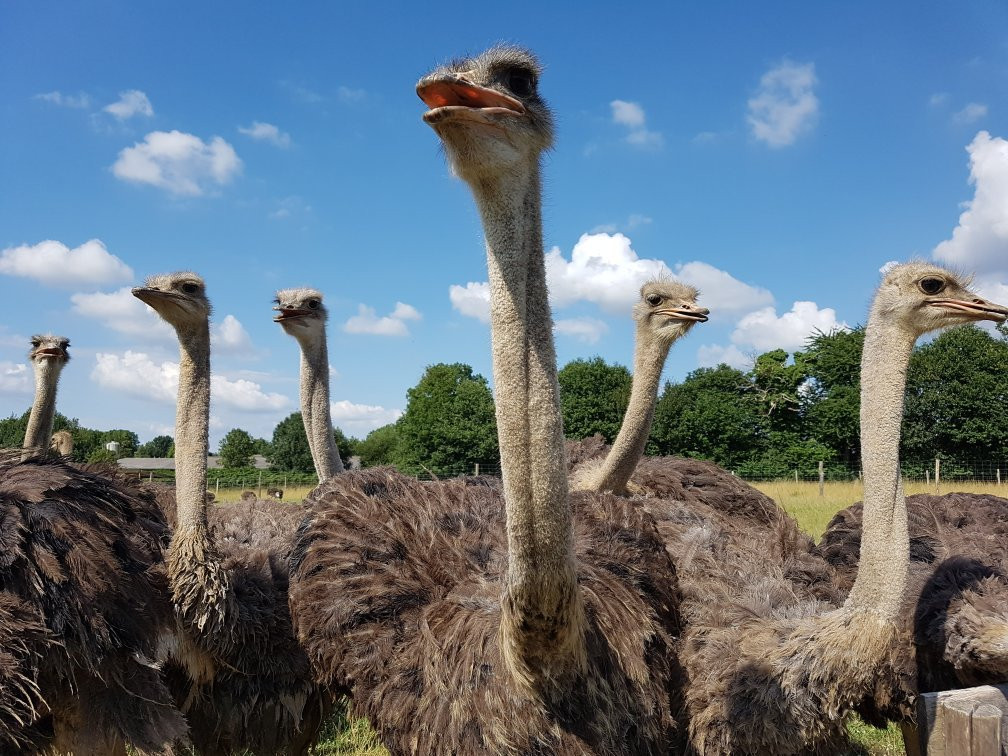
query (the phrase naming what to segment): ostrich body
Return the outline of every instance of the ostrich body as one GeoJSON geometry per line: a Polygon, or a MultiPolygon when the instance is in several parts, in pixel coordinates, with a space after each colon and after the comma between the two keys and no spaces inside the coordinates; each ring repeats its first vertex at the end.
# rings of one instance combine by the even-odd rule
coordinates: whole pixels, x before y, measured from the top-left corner
{"type": "Polygon", "coordinates": [[[878,676],[884,674],[891,650],[898,644],[901,605],[908,581],[909,539],[898,455],[906,371],[914,344],[921,335],[941,327],[985,319],[1002,319],[1007,310],[978,298],[960,279],[942,268],[922,263],[911,263],[890,268],[876,294],[868,321],[862,365],[861,417],[865,496],[863,536],[857,576],[842,607],[826,611],[804,604],[766,614],[755,611],[745,596],[707,603],[705,611],[687,617],[681,657],[689,679],[686,692],[691,744],[702,754],[759,753],[835,753],[845,739],[843,719],[873,687],[878,676]]]}
{"type": "Polygon", "coordinates": [[[160,751],[176,740],[185,738],[186,726],[151,660],[175,625],[166,594],[161,552],[168,539],[167,527],[152,495],[129,485],[120,475],[77,468],[43,456],[49,448],[58,376],[67,360],[67,339],[48,336],[35,338],[30,356],[36,371],[36,393],[24,444],[29,460],[10,453],[0,459],[0,641],[0,752],[125,753],[126,742],[144,752],[160,751]]]}
{"type": "Polygon", "coordinates": [[[133,294],[149,305],[176,330],[180,347],[180,379],[175,433],[176,453],[176,512],[173,535],[166,560],[170,589],[180,626],[180,636],[166,669],[178,700],[183,702],[194,745],[204,754],[222,754],[246,750],[259,754],[303,753],[314,738],[326,707],[316,686],[310,683],[307,659],[293,636],[287,602],[289,538],[301,516],[299,509],[270,501],[214,507],[209,519],[205,495],[210,391],[209,334],[210,307],[202,278],[185,272],[152,277],[133,294]]]}
{"type": "Polygon", "coordinates": [[[301,351],[300,378],[300,402],[303,421],[317,475],[320,483],[343,471],[343,466],[335,440],[331,422],[329,399],[329,368],[325,324],[328,317],[321,291],[305,288],[278,290],[275,301],[276,320],[286,332],[297,340],[301,351]]]}
{"type": "Polygon", "coordinates": [[[486,232],[494,374],[504,490],[457,480],[424,484],[385,468],[338,475],[311,493],[309,514],[299,532],[292,561],[291,603],[297,630],[321,679],[345,687],[392,753],[666,753],[676,739],[676,696],[681,686],[674,651],[678,631],[676,573],[649,517],[630,502],[608,494],[568,493],[541,233],[539,159],[551,140],[551,116],[536,90],[539,67],[529,54],[513,48],[497,48],[441,69],[420,80],[417,92],[432,109],[423,117],[441,136],[453,168],[473,189],[486,232]]]}
{"type": "MultiPolygon", "coordinates": [[[[921,692],[1002,682],[1008,675],[1008,499],[982,494],[952,493],[941,496],[921,494],[907,497],[911,563],[909,584],[901,607],[900,626],[901,640],[885,673],[857,709],[866,721],[881,725],[886,719],[913,723],[916,697],[921,692]]],[[[862,537],[863,504],[859,503],[840,511],[830,522],[816,550],[835,568],[837,590],[844,596],[850,589],[862,537]]]]}

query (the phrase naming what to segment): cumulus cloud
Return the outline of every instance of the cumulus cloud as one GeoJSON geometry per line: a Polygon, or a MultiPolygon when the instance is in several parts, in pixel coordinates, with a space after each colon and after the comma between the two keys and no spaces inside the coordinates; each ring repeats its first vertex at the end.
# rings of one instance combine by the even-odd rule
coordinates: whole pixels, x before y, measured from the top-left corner
{"type": "Polygon", "coordinates": [[[610,102],[613,123],[626,127],[627,133],[625,138],[628,143],[640,147],[656,148],[663,145],[663,135],[659,132],[647,129],[645,110],[637,103],[617,99],[610,102]]]}
{"type": "Polygon", "coordinates": [[[0,360],[0,394],[13,395],[30,395],[33,390],[32,374],[25,363],[15,363],[10,361],[0,360]]]}
{"type": "Polygon", "coordinates": [[[804,301],[795,301],[790,311],[778,316],[774,307],[766,307],[746,315],[741,318],[731,336],[732,342],[737,345],[749,345],[760,353],[779,348],[788,351],[794,351],[802,348],[810,335],[815,331],[827,332],[838,329],[849,329],[848,324],[837,320],[834,308],[819,308],[814,302],[804,301]]]}
{"type": "MultiPolygon", "coordinates": [[[[101,387],[139,398],[161,402],[175,403],[177,394],[179,375],[179,363],[171,361],[155,362],[147,353],[128,350],[121,355],[113,353],[97,353],[95,366],[91,373],[91,379],[101,387]]],[[[211,400],[217,404],[248,412],[265,412],[281,410],[290,405],[290,400],[281,394],[264,392],[259,384],[246,379],[231,380],[215,373],[211,378],[211,400]]]]}
{"type": "Polygon", "coordinates": [[[360,102],[366,98],[367,94],[366,90],[359,88],[354,88],[343,85],[337,86],[337,96],[342,102],[350,104],[360,102]]]}
{"type": "Polygon", "coordinates": [[[85,93],[80,93],[76,96],[70,95],[66,95],[58,91],[47,92],[34,95],[33,99],[43,101],[60,107],[64,107],[76,109],[85,109],[91,106],[91,97],[85,93]]]}
{"type": "Polygon", "coordinates": [[[485,323],[489,323],[490,318],[489,311],[489,286],[487,282],[468,282],[464,287],[460,285],[450,285],[449,290],[449,298],[453,308],[457,310],[463,315],[475,318],[485,323]]]}
{"type": "Polygon", "coordinates": [[[177,195],[195,196],[202,195],[213,185],[220,186],[227,184],[241,171],[242,164],[232,146],[220,137],[213,137],[209,144],[191,134],[174,130],[170,132],[157,131],[147,134],[144,141],[122,150],[112,168],[114,175],[125,181],[152,185],[177,195]]]}
{"type": "Polygon", "coordinates": [[[773,295],[767,289],[747,284],[735,278],[728,273],[704,262],[693,261],[675,265],[675,277],[696,287],[701,291],[700,301],[702,305],[711,309],[713,318],[718,318],[720,313],[744,312],[755,308],[772,304],[774,300],[773,295]]]}
{"type": "Polygon", "coordinates": [[[751,357],[745,354],[733,344],[728,346],[714,345],[700,345],[697,354],[697,363],[699,367],[715,367],[723,363],[737,369],[747,369],[752,365],[753,361],[751,357]]]}
{"type": "Polygon", "coordinates": [[[387,408],[381,406],[353,403],[346,399],[330,403],[330,409],[332,422],[347,434],[362,437],[374,429],[396,421],[402,414],[401,409],[387,408]]]}
{"type": "Polygon", "coordinates": [[[100,321],[105,328],[129,335],[141,336],[146,339],[162,342],[173,342],[176,338],[173,329],[158,316],[154,310],[132,295],[130,287],[123,287],[114,292],[76,293],[71,296],[72,310],[79,315],[100,321]]]}
{"type": "Polygon", "coordinates": [[[998,273],[1008,279],[1008,170],[1008,141],[999,137],[993,137],[986,131],[980,131],[966,148],[969,155],[970,171],[969,181],[974,187],[974,197],[966,203],[950,239],[940,242],[933,251],[933,258],[939,261],[989,275],[998,273]]]}
{"type": "Polygon", "coordinates": [[[211,341],[214,352],[236,354],[246,356],[254,356],[257,352],[247,331],[238,319],[229,313],[223,320],[213,326],[211,330],[211,341]]]}
{"type": "Polygon", "coordinates": [[[794,143],[799,136],[812,128],[817,118],[819,103],[814,91],[817,81],[813,63],[799,64],[789,61],[784,62],[764,73],[756,93],[748,102],[747,120],[755,138],[774,148],[783,147],[794,143]]]}
{"type": "Polygon", "coordinates": [[[265,141],[273,144],[278,147],[285,148],[289,147],[291,143],[291,139],[289,134],[280,130],[277,126],[269,123],[253,121],[252,125],[247,127],[238,127],[238,131],[258,141],[265,141]]]}
{"type": "Polygon", "coordinates": [[[0,274],[30,278],[44,285],[59,287],[105,286],[132,279],[133,270],[116,256],[110,253],[100,240],[92,239],[73,249],[58,241],[46,240],[34,245],[23,245],[4,249],[0,254],[0,274]]]}
{"type": "Polygon", "coordinates": [[[124,120],[139,115],[147,117],[153,116],[153,109],[150,101],[145,93],[139,90],[127,90],[120,93],[120,99],[105,106],[102,110],[120,120],[124,120]]]}
{"type": "Polygon", "coordinates": [[[967,104],[964,108],[957,112],[952,116],[954,121],[959,124],[971,124],[987,115],[988,109],[985,104],[972,102],[967,104]]]}
{"type": "Polygon", "coordinates": [[[390,336],[406,336],[410,334],[405,321],[410,320],[419,320],[423,317],[415,308],[410,305],[397,301],[394,310],[387,316],[378,317],[374,308],[363,304],[358,305],[358,314],[349,318],[343,326],[344,331],[351,333],[390,336]]]}
{"type": "Polygon", "coordinates": [[[554,322],[554,329],[557,334],[574,338],[584,343],[594,344],[598,342],[602,335],[609,331],[606,323],[598,319],[587,317],[580,318],[559,319],[554,322]]]}

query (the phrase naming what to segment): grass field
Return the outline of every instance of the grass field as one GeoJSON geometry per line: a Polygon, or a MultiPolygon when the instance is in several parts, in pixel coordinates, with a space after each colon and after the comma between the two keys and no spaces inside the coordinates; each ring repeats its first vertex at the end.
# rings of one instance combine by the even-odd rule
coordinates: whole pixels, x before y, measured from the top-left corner
{"type": "MultiPolygon", "coordinates": [[[[860,482],[829,482],[825,484],[823,497],[819,496],[818,483],[812,482],[775,481],[755,483],[756,487],[771,497],[796,518],[804,529],[818,539],[835,512],[863,498],[860,482]]],[[[322,739],[312,752],[318,756],[382,756],[388,753],[377,741],[366,721],[341,715],[329,723],[322,739]]],[[[881,730],[853,720],[849,728],[854,740],[861,749],[861,753],[873,756],[898,756],[904,752],[900,733],[897,727],[881,730]]],[[[973,483],[959,484],[942,485],[941,492],[962,491],[1008,496],[1008,485],[982,484],[973,483]]],[[[284,502],[299,502],[312,488],[308,486],[300,487],[291,486],[284,494],[284,502]]],[[[934,493],[934,485],[927,486],[922,482],[906,482],[906,493],[934,493]]],[[[240,497],[241,489],[220,489],[220,500],[233,501],[240,497]]]]}

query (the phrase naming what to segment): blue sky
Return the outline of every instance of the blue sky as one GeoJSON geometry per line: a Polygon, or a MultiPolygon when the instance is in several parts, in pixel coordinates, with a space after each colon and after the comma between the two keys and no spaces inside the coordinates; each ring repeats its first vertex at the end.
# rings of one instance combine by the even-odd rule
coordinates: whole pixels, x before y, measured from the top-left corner
{"type": "Polygon", "coordinates": [[[754,352],[799,346],[811,329],[861,322],[882,263],[932,255],[972,271],[988,296],[1008,298],[1008,5],[994,0],[966,3],[708,3],[623,6],[587,2],[546,8],[534,2],[426,11],[412,4],[86,3],[0,3],[0,292],[0,414],[20,413],[30,404],[32,381],[25,357],[31,333],[51,331],[71,337],[73,359],[62,375],[59,409],[93,427],[130,427],[144,440],[172,428],[177,351],[173,337],[125,291],[151,273],[190,268],[205,276],[215,309],[213,444],[232,426],[264,436],[297,405],[297,347],[270,319],[274,289],[309,284],[326,293],[335,423],[357,437],[395,417],[427,363],[461,361],[490,376],[482,234],[468,189],[450,176],[413,88],[417,78],[441,60],[509,40],[534,49],[547,67],[539,88],[556,112],[559,136],[545,164],[545,225],[560,362],[595,355],[630,365],[633,339],[628,310],[642,278],[666,269],[700,286],[714,316],[674,349],[665,375],[672,379],[721,359],[741,366],[754,352]]]}

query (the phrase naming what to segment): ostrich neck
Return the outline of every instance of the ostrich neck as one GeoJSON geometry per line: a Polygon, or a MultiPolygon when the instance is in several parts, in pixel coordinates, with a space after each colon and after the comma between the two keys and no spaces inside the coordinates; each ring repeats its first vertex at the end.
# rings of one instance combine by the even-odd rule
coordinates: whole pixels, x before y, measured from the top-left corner
{"type": "Polygon", "coordinates": [[[643,454],[652,426],[660,378],[672,342],[653,337],[648,331],[646,323],[638,323],[633,375],[630,398],[621,427],[610,451],[590,486],[591,490],[622,492],[643,454]]]}
{"type": "Polygon", "coordinates": [[[329,397],[329,373],[327,343],[323,332],[320,337],[301,341],[300,399],[303,420],[319,482],[323,482],[343,470],[343,466],[334,437],[331,421],[329,397]]]}
{"type": "Polygon", "coordinates": [[[210,396],[209,324],[205,321],[193,328],[178,331],[180,352],[178,401],[175,432],[177,530],[199,537],[205,536],[207,526],[206,503],[206,464],[208,449],[208,427],[210,396]]]}
{"type": "Polygon", "coordinates": [[[473,186],[486,234],[490,296],[492,356],[498,431],[509,546],[507,572],[502,607],[505,616],[501,629],[512,672],[528,682],[561,657],[581,656],[580,603],[577,590],[555,355],[546,281],[541,226],[541,188],[537,164],[526,174],[510,173],[473,186]]]}
{"type": "Polygon", "coordinates": [[[44,453],[49,447],[54,421],[56,397],[59,379],[63,364],[51,359],[41,359],[34,362],[35,374],[35,397],[30,413],[24,439],[25,458],[34,453],[44,453]]]}
{"type": "Polygon", "coordinates": [[[909,550],[906,509],[899,466],[899,448],[907,370],[916,337],[884,322],[873,309],[866,331],[862,360],[860,417],[864,492],[864,506],[861,551],[858,573],[845,607],[874,609],[888,618],[896,618],[907,577],[909,550]]]}

